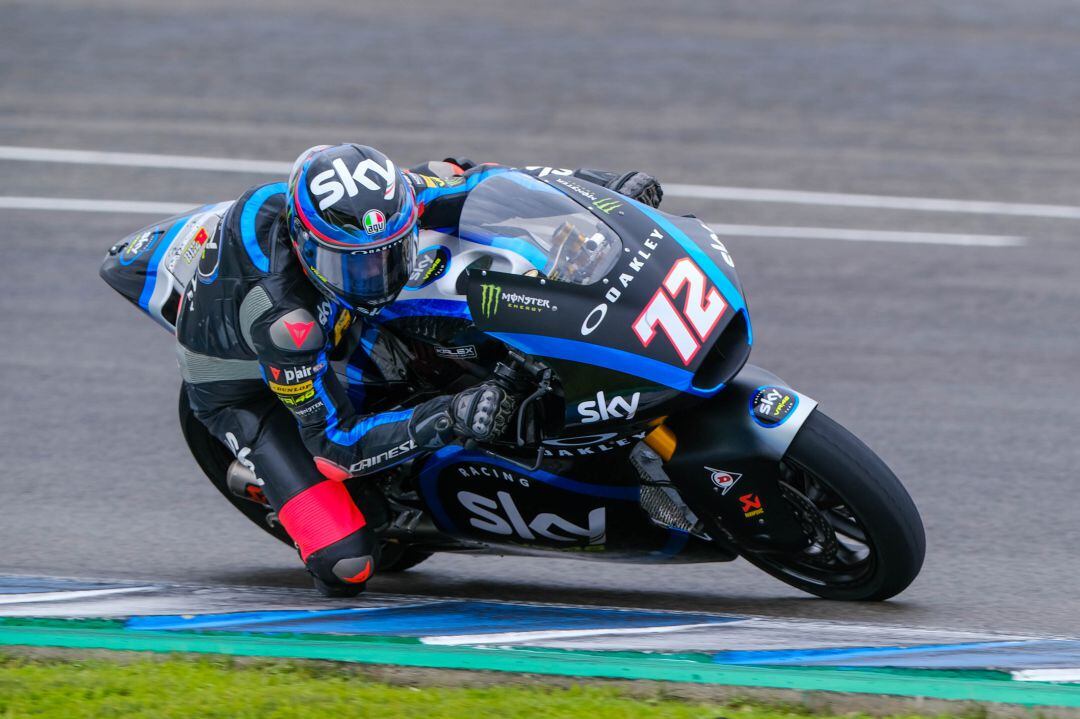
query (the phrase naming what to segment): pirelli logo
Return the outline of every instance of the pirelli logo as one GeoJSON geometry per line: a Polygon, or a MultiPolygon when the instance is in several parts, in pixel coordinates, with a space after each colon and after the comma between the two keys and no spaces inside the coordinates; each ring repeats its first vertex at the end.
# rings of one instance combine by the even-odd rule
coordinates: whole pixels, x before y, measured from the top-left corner
{"type": "Polygon", "coordinates": [[[291,396],[303,394],[314,389],[311,380],[294,385],[286,385],[273,382],[269,382],[269,388],[277,395],[291,396]]]}

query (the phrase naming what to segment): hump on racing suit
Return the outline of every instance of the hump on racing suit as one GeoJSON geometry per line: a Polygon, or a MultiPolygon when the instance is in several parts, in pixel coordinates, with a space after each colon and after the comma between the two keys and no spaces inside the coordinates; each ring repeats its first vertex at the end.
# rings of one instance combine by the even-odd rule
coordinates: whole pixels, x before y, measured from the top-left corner
{"type": "Polygon", "coordinates": [[[230,201],[194,208],[190,211],[147,226],[117,242],[109,249],[99,272],[105,282],[170,332],[174,331],[180,299],[185,289],[196,275],[211,276],[215,272],[221,220],[234,203],[230,201]]]}

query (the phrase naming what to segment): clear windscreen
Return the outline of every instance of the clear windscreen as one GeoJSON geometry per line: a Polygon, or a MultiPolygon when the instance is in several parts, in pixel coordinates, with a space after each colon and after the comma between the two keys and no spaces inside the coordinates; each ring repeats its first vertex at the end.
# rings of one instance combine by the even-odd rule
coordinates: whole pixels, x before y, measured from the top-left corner
{"type": "Polygon", "coordinates": [[[464,239],[514,252],[525,258],[539,272],[550,279],[579,284],[596,283],[610,271],[622,253],[622,241],[607,225],[565,195],[531,176],[509,171],[486,180],[470,192],[460,217],[459,234],[464,239]]]}

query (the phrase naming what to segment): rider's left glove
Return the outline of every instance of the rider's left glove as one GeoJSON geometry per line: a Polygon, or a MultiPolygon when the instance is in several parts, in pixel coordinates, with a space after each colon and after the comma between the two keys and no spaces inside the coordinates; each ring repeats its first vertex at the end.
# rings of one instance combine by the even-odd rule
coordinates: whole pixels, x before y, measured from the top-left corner
{"type": "Polygon", "coordinates": [[[450,406],[454,432],[461,438],[485,442],[497,439],[506,431],[517,404],[517,400],[503,388],[494,382],[485,382],[453,396],[450,406]]]}
{"type": "Polygon", "coordinates": [[[437,398],[417,408],[410,430],[411,439],[422,449],[437,449],[457,439],[474,440],[482,443],[496,440],[506,432],[514,415],[518,400],[498,383],[487,381],[452,396],[437,398]]]}

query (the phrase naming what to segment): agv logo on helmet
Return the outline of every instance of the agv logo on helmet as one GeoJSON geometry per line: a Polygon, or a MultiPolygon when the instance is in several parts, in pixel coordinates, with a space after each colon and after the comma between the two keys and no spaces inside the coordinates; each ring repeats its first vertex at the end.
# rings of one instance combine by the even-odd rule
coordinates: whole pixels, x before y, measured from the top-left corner
{"type": "Polygon", "coordinates": [[[355,197],[359,192],[358,183],[368,190],[377,191],[381,186],[367,176],[369,171],[382,178],[385,186],[384,199],[392,199],[395,195],[397,171],[391,160],[387,159],[385,167],[370,158],[364,159],[350,173],[343,159],[335,158],[331,163],[334,169],[325,170],[314,177],[309,186],[310,192],[320,199],[318,206],[320,211],[332,206],[346,196],[355,197]]]}

